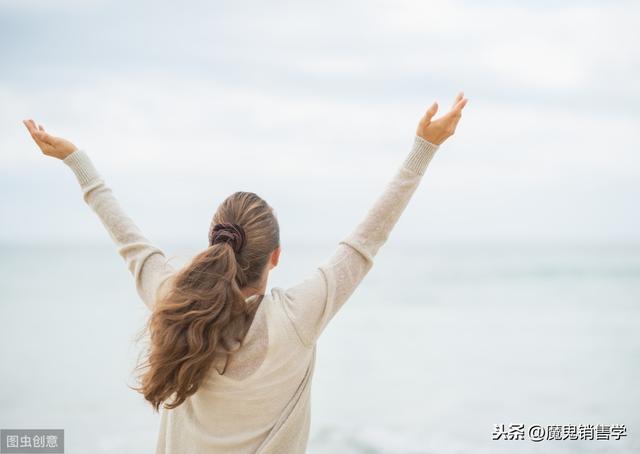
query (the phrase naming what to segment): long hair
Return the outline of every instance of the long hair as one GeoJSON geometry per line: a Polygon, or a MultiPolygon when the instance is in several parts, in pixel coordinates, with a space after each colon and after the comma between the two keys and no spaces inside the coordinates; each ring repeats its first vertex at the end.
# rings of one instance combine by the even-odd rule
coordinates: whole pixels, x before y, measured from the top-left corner
{"type": "Polygon", "coordinates": [[[279,245],[279,227],[274,211],[263,199],[251,192],[236,192],[227,198],[218,208],[213,218],[209,232],[219,223],[235,223],[243,228],[245,236],[245,246],[237,253],[230,242],[217,242],[195,256],[190,263],[165,281],[162,292],[158,291],[156,303],[145,328],[149,335],[149,345],[146,360],[136,368],[143,371],[139,378],[140,386],[136,388],[157,411],[162,403],[166,409],[175,408],[196,392],[219,355],[228,355],[238,348],[248,330],[260,300],[246,301],[241,289],[259,285],[271,254],[279,245]],[[173,401],[167,401],[174,394],[173,401]]]}

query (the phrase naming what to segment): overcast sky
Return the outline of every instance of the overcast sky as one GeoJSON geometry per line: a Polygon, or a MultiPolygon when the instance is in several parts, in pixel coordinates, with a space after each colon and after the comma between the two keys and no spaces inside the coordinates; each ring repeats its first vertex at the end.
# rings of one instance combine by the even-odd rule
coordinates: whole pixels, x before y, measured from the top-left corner
{"type": "Polygon", "coordinates": [[[265,198],[278,212],[284,241],[310,238],[337,240],[354,227],[411,148],[417,122],[434,99],[446,111],[459,89],[470,99],[456,135],[439,150],[393,236],[402,239],[519,239],[640,240],[640,107],[640,5],[636,2],[535,1],[521,2],[373,1],[265,2],[0,1],[0,241],[52,241],[106,238],[101,226],[83,202],[74,176],[62,163],[40,156],[20,120],[32,117],[52,133],[69,139],[88,152],[130,215],[153,241],[206,241],[210,217],[223,198],[237,190],[252,190],[265,198]]]}

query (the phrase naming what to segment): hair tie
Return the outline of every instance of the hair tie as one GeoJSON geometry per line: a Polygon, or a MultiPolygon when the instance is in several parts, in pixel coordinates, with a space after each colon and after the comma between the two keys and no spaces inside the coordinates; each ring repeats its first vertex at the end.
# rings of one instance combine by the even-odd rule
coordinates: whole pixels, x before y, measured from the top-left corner
{"type": "Polygon", "coordinates": [[[246,237],[244,229],[240,225],[233,223],[217,223],[211,230],[209,234],[209,246],[223,242],[229,243],[236,253],[240,253],[245,245],[246,241],[246,237]]]}

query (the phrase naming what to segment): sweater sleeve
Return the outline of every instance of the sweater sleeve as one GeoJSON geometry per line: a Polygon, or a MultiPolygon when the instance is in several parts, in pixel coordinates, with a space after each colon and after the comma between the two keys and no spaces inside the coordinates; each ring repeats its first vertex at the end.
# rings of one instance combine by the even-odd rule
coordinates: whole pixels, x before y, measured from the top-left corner
{"type": "Polygon", "coordinates": [[[371,268],[378,250],[385,242],[419,184],[430,161],[439,147],[416,135],[411,150],[366,215],[351,233],[338,243],[337,247],[331,256],[300,283],[285,290],[282,300],[285,311],[291,320],[303,344],[312,346],[328,323],[351,295],[371,268]]]}
{"type": "Polygon", "coordinates": [[[166,280],[174,271],[161,250],[146,239],[132,220],[128,217],[113,194],[111,189],[96,170],[90,158],[84,150],[78,149],[66,157],[63,161],[74,173],[80,185],[84,200],[98,216],[117,247],[118,253],[124,260],[135,281],[137,292],[146,306],[151,310],[155,302],[156,292],[162,282],[166,280]]]}

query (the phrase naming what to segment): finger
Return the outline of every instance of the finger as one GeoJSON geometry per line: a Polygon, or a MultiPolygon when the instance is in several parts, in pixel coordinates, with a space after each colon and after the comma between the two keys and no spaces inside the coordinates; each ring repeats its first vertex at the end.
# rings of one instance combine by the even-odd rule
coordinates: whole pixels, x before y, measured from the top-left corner
{"type": "Polygon", "coordinates": [[[25,122],[34,140],[41,142],[50,143],[52,137],[44,132],[44,128],[36,124],[34,120],[30,119],[25,122]]]}
{"type": "Polygon", "coordinates": [[[39,130],[34,133],[35,138],[42,142],[50,145],[53,144],[54,138],[49,134],[43,130],[39,130]]]}
{"type": "Polygon", "coordinates": [[[23,122],[27,128],[31,136],[38,146],[42,147],[44,144],[37,135],[38,131],[35,127],[35,122],[32,121],[34,120],[23,120],[23,122]]]}
{"type": "Polygon", "coordinates": [[[38,126],[38,127],[40,131],[45,131],[44,127],[41,125],[38,126]]]}
{"type": "Polygon", "coordinates": [[[35,132],[33,125],[33,121],[31,120],[23,120],[24,125],[25,125],[31,135],[32,134],[35,132]]]}
{"type": "Polygon", "coordinates": [[[450,128],[455,129],[462,115],[461,111],[467,103],[467,99],[463,98],[457,102],[455,106],[444,116],[442,118],[448,126],[450,128]]]}
{"type": "Polygon", "coordinates": [[[437,102],[434,102],[428,109],[425,114],[425,118],[429,123],[433,117],[437,112],[438,108],[438,106],[437,102]]]}
{"type": "Polygon", "coordinates": [[[452,110],[457,105],[459,101],[463,99],[464,95],[464,92],[460,91],[456,96],[452,106],[452,110]]]}
{"type": "Polygon", "coordinates": [[[468,100],[467,98],[463,98],[459,100],[458,100],[452,109],[452,112],[456,114],[461,114],[461,112],[465,105],[467,104],[468,100]]]}

